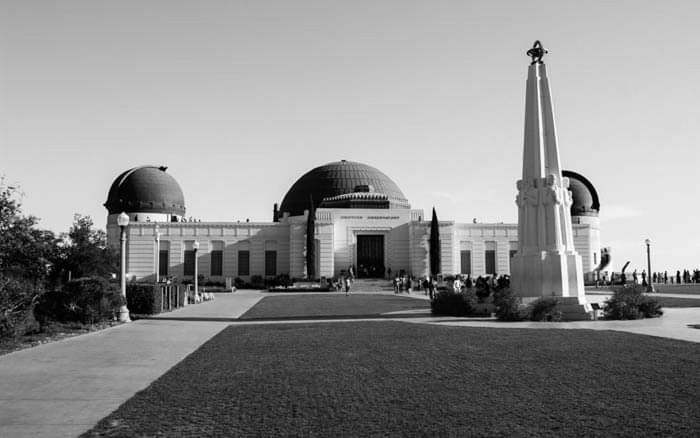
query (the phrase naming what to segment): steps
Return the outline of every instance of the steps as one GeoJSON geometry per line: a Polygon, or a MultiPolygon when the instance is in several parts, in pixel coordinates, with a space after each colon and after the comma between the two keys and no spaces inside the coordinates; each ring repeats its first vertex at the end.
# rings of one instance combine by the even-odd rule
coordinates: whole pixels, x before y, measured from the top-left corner
{"type": "Polygon", "coordinates": [[[355,279],[351,286],[351,290],[358,292],[393,292],[393,287],[391,281],[386,279],[355,279]]]}

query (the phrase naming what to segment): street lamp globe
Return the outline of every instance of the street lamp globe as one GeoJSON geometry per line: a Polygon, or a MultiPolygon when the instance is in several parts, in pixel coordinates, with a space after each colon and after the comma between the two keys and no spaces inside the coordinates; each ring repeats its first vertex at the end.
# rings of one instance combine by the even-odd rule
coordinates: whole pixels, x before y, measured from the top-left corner
{"type": "Polygon", "coordinates": [[[194,241],[193,244],[193,248],[196,252],[199,249],[200,245],[198,241],[194,241]]]}
{"type": "Polygon", "coordinates": [[[651,243],[651,240],[648,238],[646,240],[645,238],[645,243],[648,247],[651,243]]]}
{"type": "Polygon", "coordinates": [[[117,218],[117,222],[120,227],[124,227],[128,226],[129,222],[129,216],[124,212],[122,212],[117,218]]]}

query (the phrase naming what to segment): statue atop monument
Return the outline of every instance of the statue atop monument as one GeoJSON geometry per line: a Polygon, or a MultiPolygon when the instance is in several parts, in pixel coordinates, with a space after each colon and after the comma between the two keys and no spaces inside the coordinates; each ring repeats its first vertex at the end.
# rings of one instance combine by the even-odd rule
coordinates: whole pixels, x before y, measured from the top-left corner
{"type": "Polygon", "coordinates": [[[531,64],[542,64],[542,57],[549,52],[544,48],[539,40],[536,40],[532,48],[525,53],[532,58],[531,64]]]}

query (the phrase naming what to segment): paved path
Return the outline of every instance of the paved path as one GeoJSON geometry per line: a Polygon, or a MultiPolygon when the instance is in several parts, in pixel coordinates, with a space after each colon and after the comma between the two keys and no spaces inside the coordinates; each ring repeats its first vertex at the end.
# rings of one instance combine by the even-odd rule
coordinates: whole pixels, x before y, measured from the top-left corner
{"type": "MultiPolygon", "coordinates": [[[[53,437],[76,436],[88,430],[138,391],[143,389],[225,327],[268,294],[255,291],[239,291],[233,294],[218,294],[216,300],[186,307],[150,320],[142,320],[0,356],[0,437],[53,437]]],[[[396,318],[369,321],[395,320],[416,323],[485,327],[616,330],[700,342],[700,330],[688,327],[700,323],[700,308],[666,309],[664,318],[635,321],[611,321],[556,323],[500,323],[494,320],[426,317],[396,318]]],[[[329,323],[347,322],[348,321],[308,320],[249,322],[236,322],[232,324],[329,323]]],[[[410,294],[413,298],[426,299],[422,294],[410,294]]]]}
{"type": "MultiPolygon", "coordinates": [[[[207,321],[186,322],[162,320],[140,320],[134,322],[0,356],[0,437],[74,437],[88,430],[138,391],[143,389],[229,324],[225,322],[207,321]]],[[[203,318],[222,314],[238,317],[263,297],[258,293],[240,293],[226,298],[190,306],[167,314],[203,318]]]]}

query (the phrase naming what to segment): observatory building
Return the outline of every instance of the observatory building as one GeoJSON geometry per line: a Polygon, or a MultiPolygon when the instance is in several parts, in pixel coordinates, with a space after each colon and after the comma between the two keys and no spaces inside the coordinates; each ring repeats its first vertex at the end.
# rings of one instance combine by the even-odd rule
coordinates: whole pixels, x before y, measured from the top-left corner
{"type": "MultiPolygon", "coordinates": [[[[215,282],[237,277],[249,281],[251,276],[272,277],[283,274],[302,279],[306,271],[306,224],[311,205],[315,212],[315,270],[318,277],[334,277],[353,265],[358,276],[380,278],[402,270],[417,277],[429,275],[429,248],[430,218],[420,209],[412,208],[407,197],[389,176],[367,164],[342,160],[311,169],[297,180],[275,208],[271,222],[192,222],[185,219],[186,206],[182,189],[165,167],[147,166],[137,167],[123,172],[113,182],[104,205],[108,209],[107,230],[109,244],[118,247],[120,236],[117,216],[124,211],[131,218],[127,230],[127,279],[154,280],[157,272],[160,277],[172,276],[182,279],[192,278],[196,262],[198,273],[215,282]]],[[[510,274],[510,260],[518,248],[518,225],[514,223],[462,223],[451,220],[440,220],[441,273],[481,275],[510,274]]],[[[600,260],[599,198],[595,188],[586,178],[576,172],[564,171],[563,176],[569,178],[573,202],[571,209],[574,244],[582,258],[583,270],[589,282],[600,260]]]]}

